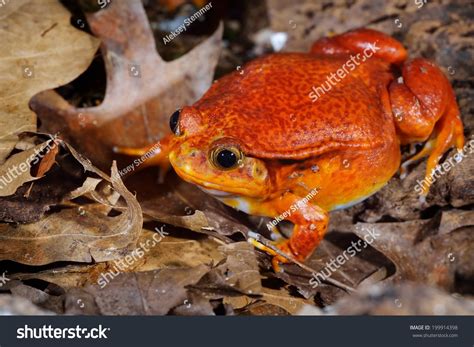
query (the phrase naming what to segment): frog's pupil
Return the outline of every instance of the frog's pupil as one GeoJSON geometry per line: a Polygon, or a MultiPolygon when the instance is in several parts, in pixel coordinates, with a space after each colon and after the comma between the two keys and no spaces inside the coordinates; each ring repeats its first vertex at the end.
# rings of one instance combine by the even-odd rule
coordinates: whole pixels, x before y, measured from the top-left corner
{"type": "Polygon", "coordinates": [[[180,110],[177,110],[171,115],[169,123],[170,127],[171,130],[174,134],[179,135],[179,126],[178,128],[179,122],[180,110]]]}
{"type": "Polygon", "coordinates": [[[223,168],[228,169],[233,167],[237,163],[238,159],[236,154],[232,151],[225,149],[223,150],[222,150],[217,154],[216,159],[217,163],[223,168]]]}

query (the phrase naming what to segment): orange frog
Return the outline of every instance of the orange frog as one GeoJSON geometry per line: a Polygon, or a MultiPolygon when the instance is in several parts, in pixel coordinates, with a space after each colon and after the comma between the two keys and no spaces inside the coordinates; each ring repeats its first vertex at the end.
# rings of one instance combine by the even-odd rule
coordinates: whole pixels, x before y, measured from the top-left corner
{"type": "MultiPolygon", "coordinates": [[[[206,94],[192,106],[185,107],[171,115],[170,124],[173,134],[164,138],[150,163],[166,167],[170,164],[181,178],[196,185],[225,203],[246,213],[291,221],[295,225],[291,238],[277,242],[277,248],[302,262],[313,252],[324,236],[328,225],[328,211],[350,206],[365,199],[382,188],[399,169],[401,160],[400,145],[426,141],[422,149],[409,162],[428,156],[427,175],[435,168],[442,155],[454,144],[460,151],[464,143],[463,128],[455,96],[448,80],[437,66],[424,59],[407,60],[407,52],[399,42],[384,34],[373,30],[361,29],[317,41],[309,53],[284,53],[272,54],[252,61],[241,70],[230,74],[215,82],[206,94]]],[[[118,150],[131,155],[143,155],[149,148],[118,150]]],[[[274,269],[286,259],[273,252],[274,269]]]]}

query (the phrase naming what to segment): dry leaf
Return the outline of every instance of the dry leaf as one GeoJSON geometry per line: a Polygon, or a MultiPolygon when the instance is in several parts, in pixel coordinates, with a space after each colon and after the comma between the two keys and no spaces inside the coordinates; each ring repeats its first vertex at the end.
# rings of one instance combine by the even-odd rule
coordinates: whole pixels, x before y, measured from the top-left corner
{"type": "Polygon", "coordinates": [[[258,264],[255,251],[249,243],[245,242],[239,242],[219,247],[219,250],[227,257],[222,262],[205,275],[195,288],[212,293],[219,293],[213,298],[222,297],[218,295],[227,291],[235,295],[236,293],[257,295],[262,291],[261,280],[261,276],[259,272],[258,264]]]}
{"type": "Polygon", "coordinates": [[[148,247],[142,257],[135,257],[133,263],[125,267],[119,265],[124,263],[124,258],[91,265],[69,265],[62,267],[57,267],[38,272],[28,273],[18,273],[9,277],[23,281],[33,279],[53,283],[68,290],[74,287],[81,287],[98,283],[101,279],[108,278],[104,274],[108,272],[112,273],[123,272],[142,272],[176,267],[185,268],[219,263],[225,256],[217,250],[221,244],[206,236],[194,234],[197,238],[193,239],[180,237],[177,229],[167,226],[163,231],[170,234],[163,238],[156,237],[157,233],[143,228],[137,243],[137,248],[149,240],[156,240],[153,247],[148,247]]]}
{"type": "Polygon", "coordinates": [[[66,307],[66,313],[74,313],[78,314],[87,310],[91,310],[91,306],[96,308],[95,314],[112,315],[163,315],[168,313],[171,309],[184,303],[191,308],[193,303],[187,299],[187,291],[186,286],[194,284],[210,269],[202,265],[194,268],[185,268],[165,269],[145,272],[120,274],[111,282],[102,289],[98,286],[88,286],[81,290],[72,290],[66,297],[67,302],[73,303],[72,307],[66,307]],[[77,307],[78,299],[84,303],[83,307],[77,307]]]}
{"type": "Polygon", "coordinates": [[[158,186],[156,171],[148,170],[136,174],[126,181],[129,188],[136,193],[145,215],[155,220],[213,236],[226,242],[230,241],[229,236],[236,234],[246,235],[251,229],[238,219],[246,218],[246,214],[238,213],[196,187],[179,179],[176,175],[168,175],[164,184],[158,186]]]}
{"type": "MultiPolygon", "coordinates": [[[[41,166],[44,161],[40,155],[41,152],[46,151],[50,156],[46,155],[46,159],[50,159],[51,157],[55,152],[50,152],[55,146],[54,142],[50,140],[28,150],[15,154],[8,158],[4,164],[0,166],[0,197],[9,196],[15,193],[19,187],[26,183],[37,179],[44,175],[44,173],[50,169],[52,165],[41,166]],[[39,162],[41,168],[37,175],[33,176],[31,172],[31,167],[39,162]]],[[[52,157],[53,161],[55,156],[52,157]]]]}
{"type": "Polygon", "coordinates": [[[258,298],[245,296],[233,297],[228,297],[224,298],[224,303],[230,304],[234,309],[243,310],[257,302],[261,301],[261,302],[282,308],[288,313],[294,315],[305,307],[305,305],[312,305],[313,303],[309,300],[304,299],[290,295],[286,288],[275,289],[267,288],[263,288],[258,298]]]}
{"type": "Polygon", "coordinates": [[[217,30],[214,35],[184,56],[171,62],[164,62],[156,51],[154,39],[141,0],[132,0],[128,1],[113,1],[103,10],[87,16],[92,31],[101,39],[107,75],[107,85],[105,99],[98,107],[78,108],[71,105],[54,92],[45,92],[34,98],[31,105],[41,118],[44,129],[52,133],[59,132],[98,165],[107,166],[111,162],[113,146],[144,146],[154,142],[169,132],[168,125],[169,116],[179,107],[195,102],[210,86],[214,70],[220,50],[220,38],[222,34],[222,26],[217,30]]]}
{"type": "MultiPolygon", "coordinates": [[[[441,216],[439,215],[427,220],[417,220],[399,223],[358,223],[354,231],[358,236],[362,238],[369,233],[375,231],[378,235],[372,245],[395,263],[397,271],[391,280],[397,281],[408,280],[425,284],[435,285],[450,291],[458,291],[467,283],[472,283],[474,276],[472,269],[474,262],[474,229],[468,220],[464,220],[468,225],[461,225],[462,219],[456,222],[451,221],[451,229],[447,224],[443,225],[442,234],[439,230],[441,216]]],[[[462,212],[459,216],[466,216],[462,212]]]]}
{"type": "Polygon", "coordinates": [[[32,265],[40,265],[64,260],[83,262],[102,261],[114,259],[127,253],[130,247],[134,247],[140,233],[143,221],[140,207],[134,196],[127,190],[120,179],[115,164],[112,169],[112,177],[110,178],[95,168],[72,149],[67,147],[86,170],[100,176],[105,182],[109,182],[111,187],[124,198],[127,207],[120,215],[112,217],[99,208],[93,204],[62,209],[58,212],[51,213],[41,220],[37,222],[17,226],[4,223],[0,225],[0,259],[6,259],[32,265]]]}
{"type": "Polygon", "coordinates": [[[88,67],[99,45],[99,41],[91,36],[74,28],[70,24],[70,13],[56,0],[49,0],[31,1],[12,1],[2,7],[2,19],[0,23],[0,35],[2,39],[2,48],[0,52],[0,106],[0,163],[3,163],[17,142],[17,134],[26,131],[36,131],[36,115],[27,107],[31,97],[39,92],[60,86],[74,79],[88,67]]]}

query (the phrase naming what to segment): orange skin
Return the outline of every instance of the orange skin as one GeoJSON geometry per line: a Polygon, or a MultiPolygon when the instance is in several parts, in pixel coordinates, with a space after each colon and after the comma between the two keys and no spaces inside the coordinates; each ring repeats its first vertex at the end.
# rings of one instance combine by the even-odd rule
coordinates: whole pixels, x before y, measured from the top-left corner
{"type": "MultiPolygon", "coordinates": [[[[279,249],[302,262],[312,253],[324,236],[328,223],[328,211],[354,204],[373,194],[386,184],[399,168],[401,159],[400,144],[428,141],[415,160],[428,155],[427,175],[435,168],[441,155],[454,145],[460,150],[464,146],[463,128],[454,94],[449,82],[438,67],[426,60],[418,58],[407,62],[407,52],[399,42],[382,33],[366,29],[361,29],[317,41],[309,54],[299,53],[272,54],[252,61],[239,71],[230,74],[217,81],[195,105],[182,108],[179,118],[179,136],[171,135],[160,141],[161,149],[149,163],[166,167],[168,160],[180,177],[205,189],[227,204],[251,214],[275,218],[287,211],[286,218],[295,225],[292,237],[278,243],[279,249]],[[329,75],[336,72],[353,56],[362,54],[369,44],[379,47],[367,59],[315,100],[314,88],[324,84],[329,75]],[[215,148],[233,148],[243,154],[236,168],[224,170],[214,164],[212,154],[215,148]],[[316,196],[303,200],[314,189],[318,190],[316,196]],[[397,69],[401,69],[401,79],[396,74],[397,69]]],[[[139,150],[123,149],[124,153],[141,155],[146,149],[139,150]]],[[[286,259],[273,253],[275,267],[286,259]]]]}

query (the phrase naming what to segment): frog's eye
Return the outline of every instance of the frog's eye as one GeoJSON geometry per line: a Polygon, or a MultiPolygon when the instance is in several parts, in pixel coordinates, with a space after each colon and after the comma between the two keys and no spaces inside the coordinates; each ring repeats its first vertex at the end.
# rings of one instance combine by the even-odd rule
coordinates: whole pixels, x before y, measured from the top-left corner
{"type": "Polygon", "coordinates": [[[170,128],[171,130],[174,134],[180,136],[179,121],[181,110],[176,110],[171,116],[169,122],[170,128]]]}
{"type": "Polygon", "coordinates": [[[213,165],[220,169],[225,170],[229,170],[234,168],[238,166],[242,162],[243,156],[241,152],[238,148],[232,147],[222,147],[216,149],[212,151],[211,156],[211,161],[213,165]]]}

